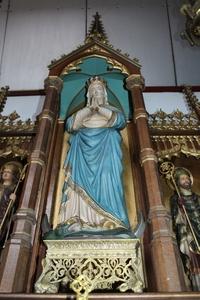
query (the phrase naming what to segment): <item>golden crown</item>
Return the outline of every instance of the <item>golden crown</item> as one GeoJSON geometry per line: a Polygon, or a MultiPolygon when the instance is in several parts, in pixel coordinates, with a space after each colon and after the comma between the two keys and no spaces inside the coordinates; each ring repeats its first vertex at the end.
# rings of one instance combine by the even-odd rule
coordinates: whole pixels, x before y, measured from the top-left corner
{"type": "Polygon", "coordinates": [[[88,89],[91,85],[97,84],[100,84],[104,86],[105,88],[106,86],[106,81],[98,76],[96,76],[89,78],[89,80],[87,82],[88,89]]]}

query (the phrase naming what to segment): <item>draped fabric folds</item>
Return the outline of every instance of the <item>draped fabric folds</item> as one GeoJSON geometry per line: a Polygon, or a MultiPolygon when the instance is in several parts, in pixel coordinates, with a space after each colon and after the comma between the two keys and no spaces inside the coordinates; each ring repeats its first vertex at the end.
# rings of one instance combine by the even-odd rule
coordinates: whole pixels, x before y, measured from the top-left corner
{"type": "Polygon", "coordinates": [[[87,223],[96,228],[104,223],[111,224],[115,224],[113,228],[121,227],[129,229],[129,224],[125,202],[122,183],[122,163],[121,136],[119,131],[126,126],[124,115],[122,113],[113,108],[112,113],[112,118],[106,127],[90,128],[82,127],[77,130],[73,129],[75,115],[73,115],[66,121],[66,130],[71,134],[69,142],[70,146],[64,165],[66,176],[63,188],[63,195],[61,204],[60,219],[61,224],[68,224],[75,219],[83,223],[87,223]],[[91,212],[91,215],[96,214],[99,218],[87,217],[91,220],[85,220],[84,213],[86,205],[91,212]],[[70,201],[73,204],[69,205],[70,201]],[[72,208],[75,204],[77,206],[72,208]]]}

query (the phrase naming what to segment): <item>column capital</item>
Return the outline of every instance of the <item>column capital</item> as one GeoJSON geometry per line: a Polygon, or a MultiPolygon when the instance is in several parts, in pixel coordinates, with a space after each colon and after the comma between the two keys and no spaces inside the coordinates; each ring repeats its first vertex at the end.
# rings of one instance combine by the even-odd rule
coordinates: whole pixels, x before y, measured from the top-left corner
{"type": "Polygon", "coordinates": [[[46,78],[44,82],[45,91],[48,87],[52,87],[55,88],[58,92],[59,94],[60,92],[61,91],[63,86],[63,82],[61,78],[57,76],[50,76],[46,78]]]}
{"type": "Polygon", "coordinates": [[[141,89],[142,90],[144,90],[145,85],[145,81],[143,76],[139,74],[131,74],[126,80],[126,86],[128,90],[132,90],[135,87],[137,87],[141,89]]]}
{"type": "Polygon", "coordinates": [[[143,166],[145,162],[150,161],[154,161],[156,164],[158,161],[157,157],[153,149],[151,148],[144,148],[140,151],[140,155],[141,165],[143,166]]]}

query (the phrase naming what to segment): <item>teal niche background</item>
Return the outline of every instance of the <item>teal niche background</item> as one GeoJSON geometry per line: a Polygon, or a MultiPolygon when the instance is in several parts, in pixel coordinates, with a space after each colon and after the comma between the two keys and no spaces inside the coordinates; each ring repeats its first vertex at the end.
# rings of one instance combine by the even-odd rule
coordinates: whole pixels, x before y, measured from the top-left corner
{"type": "Polygon", "coordinates": [[[98,76],[102,78],[107,82],[107,86],[108,100],[110,104],[118,108],[123,111],[125,115],[127,120],[132,119],[132,105],[130,104],[129,95],[128,91],[125,88],[125,78],[128,76],[120,72],[120,70],[114,69],[111,64],[108,63],[106,59],[99,57],[93,56],[95,57],[89,57],[82,59],[78,67],[78,70],[72,70],[67,74],[61,77],[63,81],[63,87],[61,95],[60,113],[59,116],[60,119],[64,120],[73,113],[86,105],[86,83],[90,77],[94,76],[98,76]]]}

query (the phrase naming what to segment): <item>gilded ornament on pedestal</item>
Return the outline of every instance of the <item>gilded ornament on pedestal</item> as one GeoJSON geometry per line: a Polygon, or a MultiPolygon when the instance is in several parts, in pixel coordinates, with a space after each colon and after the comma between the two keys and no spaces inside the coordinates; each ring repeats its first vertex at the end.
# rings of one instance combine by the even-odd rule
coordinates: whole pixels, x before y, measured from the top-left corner
{"type": "Polygon", "coordinates": [[[47,246],[47,250],[46,257],[43,262],[43,271],[35,285],[35,289],[37,293],[56,293],[59,289],[59,285],[66,287],[70,284],[70,287],[77,293],[78,299],[87,299],[88,294],[95,289],[112,289],[114,283],[119,291],[124,292],[128,290],[131,290],[135,292],[142,292],[144,285],[144,279],[142,265],[142,258],[141,254],[140,241],[136,239],[110,239],[94,240],[86,239],[84,240],[48,240],[44,241],[47,246]]]}

